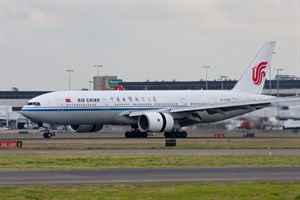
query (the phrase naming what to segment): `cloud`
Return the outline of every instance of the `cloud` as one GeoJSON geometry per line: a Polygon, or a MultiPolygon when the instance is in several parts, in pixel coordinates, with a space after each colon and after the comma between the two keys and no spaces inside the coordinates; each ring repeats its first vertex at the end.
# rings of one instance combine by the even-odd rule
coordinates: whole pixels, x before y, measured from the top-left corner
{"type": "Polygon", "coordinates": [[[5,88],[21,85],[28,89],[51,90],[58,90],[67,88],[66,74],[65,69],[72,67],[76,70],[72,75],[74,79],[74,88],[88,87],[89,82],[96,71],[92,65],[97,64],[105,65],[100,73],[108,75],[117,75],[127,81],[144,80],[148,79],[153,80],[198,80],[204,77],[203,65],[210,65],[209,78],[214,79],[220,74],[228,75],[232,78],[239,78],[245,68],[251,61],[265,41],[273,39],[278,41],[276,49],[277,53],[274,57],[274,64],[285,64],[286,71],[296,74],[298,65],[297,42],[298,34],[297,1],[177,1],[26,1],[22,2],[6,1],[1,14],[3,23],[3,63],[2,70],[5,74],[1,79],[5,88]],[[56,77],[54,82],[43,81],[43,75],[35,77],[36,73],[45,74],[49,77],[56,77]],[[23,77],[31,77],[31,82],[23,77]],[[22,73],[16,74],[16,69],[22,73]]]}
{"type": "Polygon", "coordinates": [[[33,7],[31,7],[29,3],[21,3],[10,3],[4,4],[3,13],[3,18],[4,28],[3,33],[6,41],[11,39],[15,39],[19,38],[22,39],[25,37],[29,37],[33,35],[38,32],[49,31],[49,30],[58,28],[65,25],[64,20],[58,16],[48,13],[44,12],[40,9],[33,7]]]}

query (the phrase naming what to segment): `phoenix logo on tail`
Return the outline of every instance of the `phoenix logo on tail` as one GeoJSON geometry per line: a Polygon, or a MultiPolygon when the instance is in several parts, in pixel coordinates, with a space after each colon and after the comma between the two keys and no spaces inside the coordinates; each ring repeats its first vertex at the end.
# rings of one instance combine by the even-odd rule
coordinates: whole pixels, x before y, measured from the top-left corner
{"type": "Polygon", "coordinates": [[[262,83],[262,79],[266,76],[266,74],[264,70],[267,66],[268,62],[263,62],[259,63],[257,67],[252,68],[252,79],[254,84],[258,86],[262,83]]]}

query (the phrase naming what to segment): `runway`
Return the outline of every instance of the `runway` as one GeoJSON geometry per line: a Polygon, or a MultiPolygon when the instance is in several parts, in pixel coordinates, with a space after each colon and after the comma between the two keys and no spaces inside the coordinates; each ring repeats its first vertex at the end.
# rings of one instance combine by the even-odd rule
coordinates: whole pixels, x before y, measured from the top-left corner
{"type": "Polygon", "coordinates": [[[266,167],[264,168],[198,168],[160,169],[110,169],[88,170],[70,170],[48,171],[4,171],[0,172],[0,185],[34,185],[38,184],[57,185],[76,185],[99,184],[163,184],[186,183],[213,182],[283,182],[300,182],[300,167],[266,167]]]}

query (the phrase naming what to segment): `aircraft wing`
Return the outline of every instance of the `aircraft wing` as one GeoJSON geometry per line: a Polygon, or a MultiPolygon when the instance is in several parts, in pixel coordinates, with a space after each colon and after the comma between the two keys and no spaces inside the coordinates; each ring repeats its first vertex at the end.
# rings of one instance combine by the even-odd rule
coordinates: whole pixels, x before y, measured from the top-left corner
{"type": "Polygon", "coordinates": [[[229,111],[240,109],[245,109],[254,111],[265,107],[271,106],[271,102],[262,101],[256,102],[258,101],[253,101],[252,103],[248,102],[236,103],[230,103],[218,104],[203,106],[191,106],[170,108],[151,110],[131,111],[127,111],[120,114],[121,115],[132,117],[137,117],[146,113],[151,112],[161,112],[175,114],[182,113],[186,113],[200,111],[206,111],[210,114],[220,113],[226,115],[226,112],[229,111]]]}
{"type": "Polygon", "coordinates": [[[135,111],[127,111],[126,113],[122,113],[121,115],[125,115],[131,117],[137,117],[144,114],[144,113],[151,112],[165,112],[173,114],[179,113],[190,112],[200,111],[204,111],[204,110],[211,114],[218,113],[220,113],[226,115],[226,112],[229,111],[240,109],[245,109],[254,111],[263,108],[272,106],[276,104],[276,103],[292,101],[300,101],[300,97],[298,96],[294,96],[292,97],[284,97],[271,99],[263,100],[257,100],[240,102],[230,103],[226,103],[218,104],[203,106],[195,106],[181,107],[165,108],[157,110],[158,109],[154,109],[135,111]]]}
{"type": "Polygon", "coordinates": [[[238,109],[246,109],[255,111],[256,110],[266,107],[272,106],[276,104],[276,103],[292,101],[300,101],[300,97],[298,96],[294,96],[292,97],[284,97],[271,99],[261,100],[257,100],[240,102],[230,103],[226,103],[211,105],[195,107],[186,107],[174,108],[170,109],[170,113],[180,113],[185,112],[202,111],[206,110],[209,113],[224,113],[224,115],[226,111],[230,111],[238,109]]]}
{"type": "Polygon", "coordinates": [[[170,112],[170,109],[164,108],[160,109],[149,109],[138,111],[127,111],[122,113],[121,115],[125,115],[126,117],[126,115],[130,117],[137,117],[146,113],[151,112],[170,112]]]}

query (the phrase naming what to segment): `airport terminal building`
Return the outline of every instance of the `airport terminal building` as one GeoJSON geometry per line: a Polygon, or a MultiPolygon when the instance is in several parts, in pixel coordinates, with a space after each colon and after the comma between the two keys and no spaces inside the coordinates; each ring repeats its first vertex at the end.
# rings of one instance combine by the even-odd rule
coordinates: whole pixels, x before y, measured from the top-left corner
{"type": "MultiPolygon", "coordinates": [[[[121,82],[120,84],[127,90],[206,90],[206,81],[177,81],[161,81],[149,82],[151,81],[143,82],[121,82]]],[[[279,96],[290,96],[300,94],[300,79],[296,80],[280,80],[278,86],[278,91],[277,88],[277,80],[266,81],[263,93],[268,95],[272,95],[277,96],[277,92],[279,96]]],[[[207,81],[207,90],[229,90],[233,88],[237,81],[238,80],[230,80],[220,81],[214,80],[216,81],[207,81]]]]}

